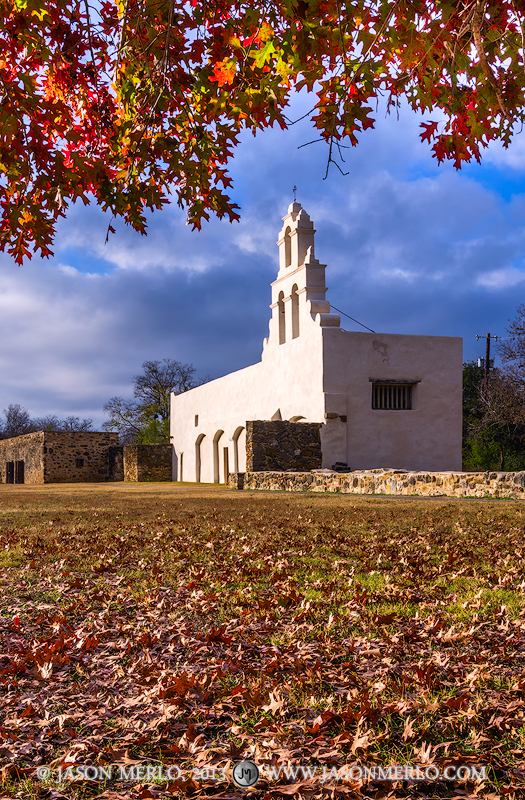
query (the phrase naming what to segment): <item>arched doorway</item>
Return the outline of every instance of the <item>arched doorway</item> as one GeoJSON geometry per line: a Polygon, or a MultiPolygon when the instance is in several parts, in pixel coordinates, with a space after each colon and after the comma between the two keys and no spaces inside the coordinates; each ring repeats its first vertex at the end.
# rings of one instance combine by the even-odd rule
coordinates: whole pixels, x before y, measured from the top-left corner
{"type": "Polygon", "coordinates": [[[201,482],[201,445],[202,441],[205,437],[205,434],[200,434],[197,439],[195,445],[195,454],[196,474],[195,478],[196,482],[201,482]]]}
{"type": "Polygon", "coordinates": [[[220,483],[220,470],[219,447],[219,441],[224,432],[223,430],[218,430],[214,436],[213,443],[213,465],[214,483],[220,483]]]}
{"type": "Polygon", "coordinates": [[[234,466],[234,471],[237,473],[245,471],[245,430],[244,426],[239,426],[235,431],[232,438],[233,442],[234,466]]]}

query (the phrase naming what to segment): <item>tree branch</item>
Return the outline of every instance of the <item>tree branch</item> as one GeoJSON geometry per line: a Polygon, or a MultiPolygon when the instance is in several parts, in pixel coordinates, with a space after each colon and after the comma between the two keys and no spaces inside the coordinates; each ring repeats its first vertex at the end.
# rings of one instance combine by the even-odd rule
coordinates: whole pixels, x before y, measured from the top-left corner
{"type": "Polygon", "coordinates": [[[472,17],[471,28],[474,41],[482,69],[495,93],[499,107],[504,117],[509,121],[511,118],[505,106],[500,87],[496,78],[489,64],[485,53],[482,35],[481,35],[486,4],[486,0],[476,0],[476,6],[472,17]]]}

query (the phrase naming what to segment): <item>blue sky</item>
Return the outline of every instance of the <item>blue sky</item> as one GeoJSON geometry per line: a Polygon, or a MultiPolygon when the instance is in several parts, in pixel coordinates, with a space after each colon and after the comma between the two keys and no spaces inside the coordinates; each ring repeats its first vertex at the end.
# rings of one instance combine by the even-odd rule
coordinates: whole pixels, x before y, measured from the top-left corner
{"type": "MultiPolygon", "coordinates": [[[[316,136],[307,119],[285,132],[275,129],[256,136],[246,133],[231,163],[235,200],[241,207],[241,223],[212,220],[199,233],[186,226],[184,213],[175,205],[151,216],[147,238],[117,223],[117,233],[105,244],[108,217],[95,207],[74,206],[59,226],[54,259],[34,259],[19,268],[7,255],[0,255],[0,410],[18,401],[35,416],[48,414],[89,416],[99,427],[103,421],[102,406],[113,395],[131,396],[131,380],[145,360],[168,358],[193,363],[199,375],[216,377],[258,361],[268,328],[270,285],[277,272],[276,238],[296,184],[297,196],[316,226],[316,256],[327,265],[328,300],[377,332],[463,336],[465,361],[484,355],[484,341],[476,342],[476,334],[503,334],[525,294],[525,137],[519,134],[507,152],[497,145],[485,151],[482,165],[472,164],[458,173],[449,164],[438,166],[427,145],[419,141],[419,118],[405,108],[398,119],[380,113],[375,130],[365,132],[358,147],[344,151],[346,177],[333,168],[325,181],[327,147],[321,143],[299,148],[316,136]]],[[[298,117],[307,109],[307,98],[300,97],[289,114],[298,117]]],[[[344,329],[361,329],[345,318],[344,329]]]]}

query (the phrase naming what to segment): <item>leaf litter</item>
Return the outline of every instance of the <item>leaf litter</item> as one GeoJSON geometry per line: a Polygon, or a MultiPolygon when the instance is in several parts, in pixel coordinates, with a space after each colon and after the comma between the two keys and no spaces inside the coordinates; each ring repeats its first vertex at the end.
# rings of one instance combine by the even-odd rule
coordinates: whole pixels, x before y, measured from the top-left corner
{"type": "Polygon", "coordinates": [[[159,488],[133,492],[77,490],[70,494],[46,487],[45,494],[10,490],[0,494],[0,796],[44,799],[202,797],[231,800],[254,794],[268,800],[277,796],[368,798],[515,798],[525,796],[525,570],[523,554],[524,507],[519,503],[433,502],[388,499],[236,494],[212,490],[168,492],[159,488]],[[142,765],[179,765],[181,780],[93,780],[75,777],[74,766],[106,767],[112,763],[126,770],[142,765]],[[346,769],[366,766],[434,766],[441,776],[433,780],[378,780],[346,769]],[[232,780],[233,764],[247,758],[264,768],[263,778],[251,789],[238,788],[232,780]],[[445,780],[445,767],[485,766],[486,778],[445,780]],[[316,774],[293,772],[300,764],[315,767],[316,774]],[[39,780],[37,770],[46,765],[51,771],[48,780],[39,780]],[[57,783],[58,768],[73,778],[57,783]]]}

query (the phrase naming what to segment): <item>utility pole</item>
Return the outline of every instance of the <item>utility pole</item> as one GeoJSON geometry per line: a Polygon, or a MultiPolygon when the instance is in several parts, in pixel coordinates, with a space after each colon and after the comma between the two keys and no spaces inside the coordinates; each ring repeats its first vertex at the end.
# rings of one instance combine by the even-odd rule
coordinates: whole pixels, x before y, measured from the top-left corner
{"type": "Polygon", "coordinates": [[[495,341],[499,340],[502,337],[496,336],[492,336],[487,332],[486,337],[481,335],[476,335],[476,339],[477,341],[483,338],[486,338],[486,351],[484,369],[484,393],[486,394],[488,387],[490,364],[490,343],[492,338],[495,341]]]}

